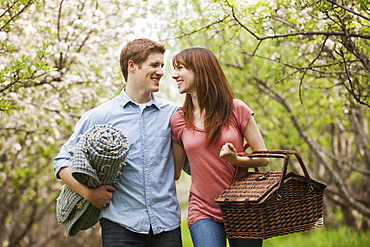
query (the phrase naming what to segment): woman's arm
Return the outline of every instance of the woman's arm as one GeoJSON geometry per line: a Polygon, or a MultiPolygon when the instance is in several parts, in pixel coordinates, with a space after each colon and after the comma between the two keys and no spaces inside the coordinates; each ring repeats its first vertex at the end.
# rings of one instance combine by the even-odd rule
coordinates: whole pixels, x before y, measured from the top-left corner
{"type": "Polygon", "coordinates": [[[185,161],[186,155],[184,148],[180,145],[174,141],[172,139],[172,150],[174,158],[175,168],[175,172],[174,176],[175,180],[178,180],[180,178],[183,167],[185,161]]]}
{"type": "MultiPolygon", "coordinates": [[[[269,162],[269,158],[255,158],[257,157],[252,158],[240,156],[238,156],[235,148],[232,143],[227,143],[223,145],[223,146],[220,152],[220,157],[232,164],[244,167],[258,167],[267,166],[269,162]]],[[[251,116],[244,130],[243,134],[249,145],[252,151],[261,151],[266,150],[265,144],[256,122],[253,116],[251,116]]]]}

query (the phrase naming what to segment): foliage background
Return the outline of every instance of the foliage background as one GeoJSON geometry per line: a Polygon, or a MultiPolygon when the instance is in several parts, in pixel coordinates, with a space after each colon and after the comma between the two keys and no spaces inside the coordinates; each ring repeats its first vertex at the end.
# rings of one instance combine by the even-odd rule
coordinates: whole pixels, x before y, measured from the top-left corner
{"type": "MultiPolygon", "coordinates": [[[[369,135],[370,19],[369,0],[311,1],[307,0],[231,1],[196,1],[181,0],[177,1],[75,0],[50,0],[0,0],[0,189],[0,243],[4,246],[99,246],[99,227],[82,232],[76,238],[64,238],[62,227],[55,221],[55,200],[59,193],[60,181],[56,181],[52,168],[52,160],[68,138],[76,121],[87,110],[117,95],[124,85],[118,64],[119,49],[128,41],[140,37],[148,37],[166,44],[166,75],[162,82],[160,96],[182,103],[182,96],[178,95],[175,83],[171,78],[171,57],[180,50],[194,46],[203,46],[213,51],[219,59],[238,98],[247,103],[256,113],[256,118],[269,149],[293,149],[300,152],[312,177],[326,183],[328,187],[325,193],[325,226],[345,225],[368,233],[370,225],[370,154],[369,135]]],[[[186,218],[187,195],[190,179],[185,173],[178,183],[179,197],[186,218]]],[[[292,170],[300,172],[294,159],[290,164],[292,170]]],[[[280,169],[280,164],[274,162],[268,169],[280,169]]]]}

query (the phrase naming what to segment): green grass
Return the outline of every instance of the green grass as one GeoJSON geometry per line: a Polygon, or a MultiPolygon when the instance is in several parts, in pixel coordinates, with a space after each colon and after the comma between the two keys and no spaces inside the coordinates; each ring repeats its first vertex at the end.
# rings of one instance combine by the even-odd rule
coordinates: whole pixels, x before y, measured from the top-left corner
{"type": "Polygon", "coordinates": [[[192,241],[191,239],[190,232],[188,228],[187,221],[182,221],[181,224],[182,237],[183,247],[193,247],[192,241]]]}
{"type": "MultiPolygon", "coordinates": [[[[325,226],[302,233],[296,233],[272,238],[264,240],[263,247],[366,247],[370,246],[370,232],[361,232],[352,230],[344,226],[337,228],[330,228],[325,226]]],[[[182,229],[183,247],[193,247],[188,227],[187,226],[187,222],[182,222],[182,229]]]]}

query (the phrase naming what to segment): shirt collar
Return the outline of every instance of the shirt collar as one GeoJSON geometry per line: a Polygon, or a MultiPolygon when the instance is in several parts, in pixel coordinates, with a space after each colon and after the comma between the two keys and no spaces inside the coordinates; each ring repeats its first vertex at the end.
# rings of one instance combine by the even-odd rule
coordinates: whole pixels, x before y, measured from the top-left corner
{"type": "MultiPolygon", "coordinates": [[[[132,100],[127,94],[125,91],[125,87],[121,92],[119,98],[120,105],[124,108],[127,104],[131,103],[138,104],[132,100]]],[[[146,104],[147,106],[151,106],[153,105],[159,110],[161,110],[161,108],[160,104],[158,100],[154,95],[155,94],[151,93],[151,98],[146,104]]]]}

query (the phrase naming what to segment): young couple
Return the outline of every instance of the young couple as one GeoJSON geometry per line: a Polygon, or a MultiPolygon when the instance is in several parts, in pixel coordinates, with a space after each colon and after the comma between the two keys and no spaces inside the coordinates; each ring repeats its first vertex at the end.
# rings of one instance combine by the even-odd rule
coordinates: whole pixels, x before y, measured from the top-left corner
{"type": "MultiPolygon", "coordinates": [[[[128,43],[122,50],[120,57],[120,63],[126,86],[117,97],[85,113],[76,125],[73,134],[54,160],[54,172],[68,186],[101,210],[102,246],[136,246],[171,247],[182,246],[180,224],[180,208],[177,200],[175,182],[180,176],[187,155],[190,164],[192,181],[189,202],[189,226],[194,246],[205,247],[227,246],[220,209],[214,199],[231,185],[236,166],[247,167],[267,166],[269,160],[237,156],[237,152],[243,152],[243,141],[246,140],[253,151],[266,149],[264,142],[253,116],[253,111],[242,101],[235,99],[227,80],[214,54],[206,48],[190,48],[182,51],[173,57],[173,79],[177,82],[179,93],[186,94],[184,105],[179,108],[177,104],[155,97],[153,93],[157,92],[163,72],[165,46],[147,39],[137,39],[128,43]],[[73,155],[73,149],[82,134],[91,127],[98,124],[107,124],[119,129],[127,136],[130,148],[116,186],[104,185],[97,188],[89,188],[76,181],[71,174],[70,159],[73,155]]],[[[262,240],[229,239],[230,246],[262,246],[262,240]]]]}

